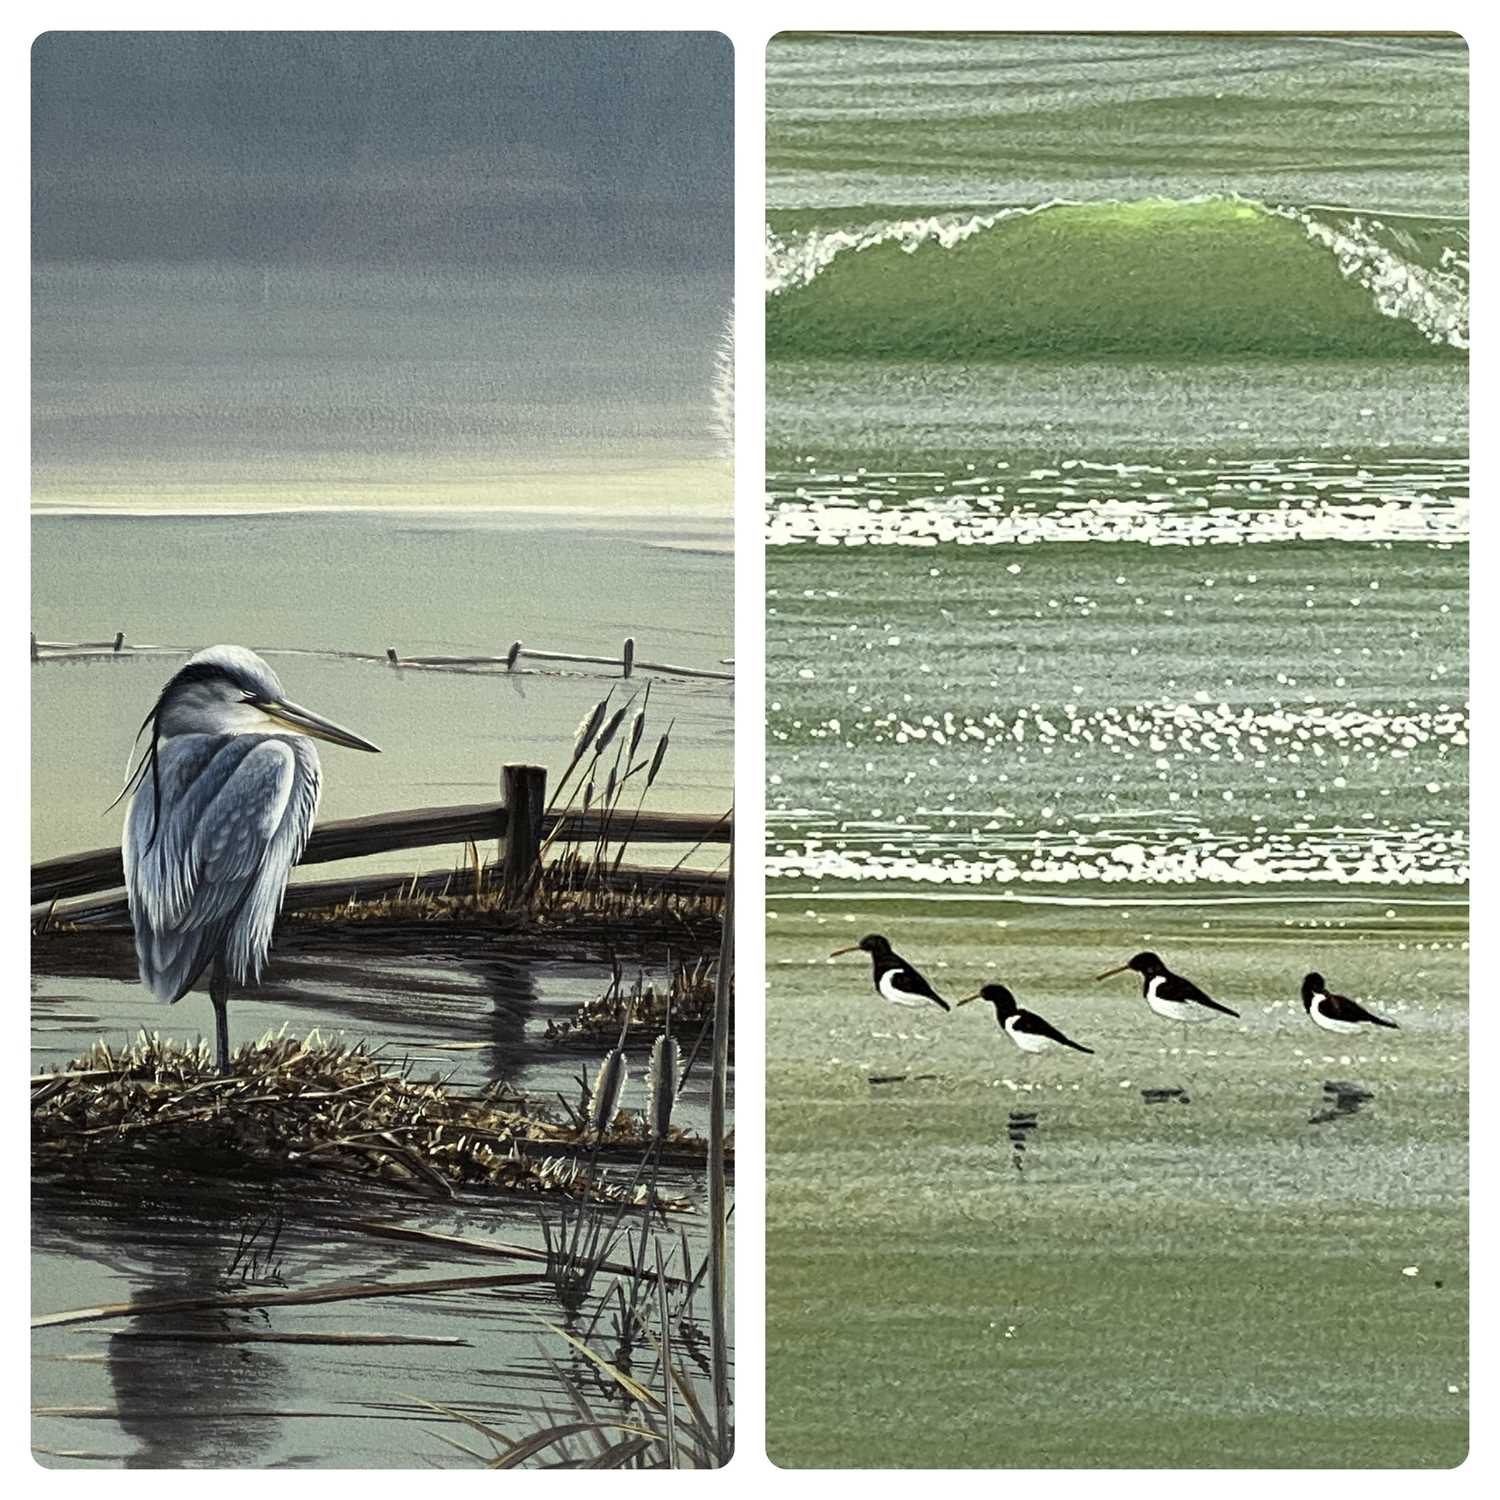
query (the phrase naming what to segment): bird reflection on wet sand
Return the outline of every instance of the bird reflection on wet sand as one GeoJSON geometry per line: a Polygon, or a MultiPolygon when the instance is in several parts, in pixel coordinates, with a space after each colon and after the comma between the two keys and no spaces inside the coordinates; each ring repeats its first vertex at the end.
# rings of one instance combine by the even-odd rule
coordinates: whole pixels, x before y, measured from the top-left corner
{"type": "Polygon", "coordinates": [[[1331,1080],[1324,1082],[1325,1107],[1309,1117],[1309,1124],[1321,1124],[1355,1115],[1364,1105],[1373,1101],[1374,1094],[1357,1083],[1331,1080]]]}

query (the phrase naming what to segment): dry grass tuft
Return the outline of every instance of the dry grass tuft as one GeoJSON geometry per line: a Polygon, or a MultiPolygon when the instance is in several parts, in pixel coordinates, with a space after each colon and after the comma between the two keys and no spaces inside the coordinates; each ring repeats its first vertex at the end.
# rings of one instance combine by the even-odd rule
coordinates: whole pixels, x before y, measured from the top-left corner
{"type": "Polygon", "coordinates": [[[618,980],[602,995],[581,1005],[570,1019],[548,1022],[546,1037],[554,1041],[595,1041],[620,1035],[626,1021],[637,1036],[650,1037],[670,1023],[673,1032],[692,1039],[713,1021],[717,967],[713,959],[706,956],[691,964],[672,968],[668,985],[662,990],[639,974],[627,991],[618,980]]]}
{"type": "Polygon", "coordinates": [[[687,876],[634,880],[616,871],[600,871],[571,849],[551,862],[523,905],[510,902],[493,867],[455,871],[444,877],[416,877],[400,893],[364,899],[353,897],[320,907],[289,912],[283,920],[309,926],[404,922],[473,923],[528,937],[581,935],[603,939],[614,932],[639,939],[655,937],[686,947],[712,947],[717,941],[723,906],[722,886],[687,876]]]}
{"type": "MultiPolygon", "coordinates": [[[[623,1188],[584,1168],[584,1153],[624,1146],[636,1150],[649,1133],[641,1116],[624,1112],[607,1122],[602,1135],[519,1095],[494,1090],[479,1098],[451,1094],[438,1080],[420,1081],[363,1049],[326,1042],[315,1032],[300,1040],[282,1032],[240,1048],[229,1077],[216,1075],[208,1049],[142,1033],[131,1046],[114,1050],[102,1041],[67,1068],[32,1079],[32,1154],[37,1173],[90,1175],[99,1164],[143,1174],[212,1162],[215,1167],[248,1172],[307,1172],[394,1185],[427,1197],[451,1198],[460,1186],[647,1205],[652,1195],[639,1182],[623,1188]]],[[[676,1153],[701,1154],[705,1143],[678,1131],[671,1145],[676,1153]]]]}

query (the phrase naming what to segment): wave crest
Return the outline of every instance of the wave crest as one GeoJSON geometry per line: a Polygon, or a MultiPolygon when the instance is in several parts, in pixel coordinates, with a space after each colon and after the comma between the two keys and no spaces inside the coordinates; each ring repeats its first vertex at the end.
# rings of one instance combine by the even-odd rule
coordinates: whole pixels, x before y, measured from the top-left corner
{"type": "Polygon", "coordinates": [[[1453,221],[1405,220],[1332,208],[1272,207],[1234,196],[1177,201],[1054,203],[977,215],[943,215],[791,237],[767,236],[767,350],[774,356],[958,359],[1099,355],[1346,357],[1458,353],[1469,347],[1467,228],[1453,221]]]}

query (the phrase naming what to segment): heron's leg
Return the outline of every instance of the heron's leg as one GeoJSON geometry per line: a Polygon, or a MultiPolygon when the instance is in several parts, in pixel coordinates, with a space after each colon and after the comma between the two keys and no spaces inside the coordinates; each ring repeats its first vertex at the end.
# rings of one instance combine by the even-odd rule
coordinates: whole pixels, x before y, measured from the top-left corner
{"type": "Polygon", "coordinates": [[[220,963],[216,962],[210,983],[210,997],[214,1008],[216,1027],[217,1069],[222,1076],[230,1073],[227,1003],[230,988],[228,976],[220,963]]]}

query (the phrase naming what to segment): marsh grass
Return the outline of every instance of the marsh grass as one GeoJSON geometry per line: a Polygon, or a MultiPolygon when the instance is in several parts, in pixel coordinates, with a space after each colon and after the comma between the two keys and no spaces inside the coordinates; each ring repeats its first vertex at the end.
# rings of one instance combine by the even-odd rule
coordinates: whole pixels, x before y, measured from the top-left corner
{"type": "Polygon", "coordinates": [[[438,1432],[431,1434],[475,1461],[496,1469],[532,1467],[642,1469],[719,1467],[728,1455],[730,1438],[700,1394],[701,1384],[712,1373],[701,1351],[702,1333],[693,1313],[693,1297],[707,1270],[706,1259],[694,1270],[684,1240],[675,1276],[672,1269],[677,1250],[658,1237],[651,1242],[650,1262],[627,1288],[617,1281],[600,1304],[615,1309],[617,1351],[608,1359],[593,1336],[598,1318],[582,1333],[543,1320],[539,1352],[565,1394],[569,1411],[548,1414],[544,1425],[519,1438],[454,1407],[428,1403],[429,1408],[489,1446],[487,1451],[438,1432]],[[567,1366],[557,1357],[557,1342],[572,1358],[567,1366]]]}
{"type": "Polygon", "coordinates": [[[542,844],[537,872],[518,889],[508,889],[496,864],[486,862],[478,843],[467,843],[461,864],[446,874],[414,876],[406,887],[369,901],[352,897],[295,913],[292,919],[301,922],[481,919],[527,928],[569,926],[582,922],[633,923],[712,941],[723,902],[722,881],[716,874],[684,867],[703,845],[695,844],[669,869],[630,868],[624,864],[647,797],[661,775],[670,749],[672,723],[651,743],[648,734],[650,686],[611,710],[612,691],[596,702],[580,721],[569,761],[554,784],[545,812],[559,817],[542,844]],[[591,814],[587,828],[574,815],[591,814]]]}
{"type": "Polygon", "coordinates": [[[240,1227],[234,1251],[221,1277],[221,1284],[246,1286],[267,1285],[286,1286],[278,1251],[284,1227],[284,1217],[280,1214],[268,1214],[254,1222],[247,1222],[240,1227]]]}
{"type": "Polygon", "coordinates": [[[711,955],[705,954],[681,964],[668,957],[669,971],[665,985],[660,987],[639,971],[627,990],[617,963],[613,981],[603,994],[580,1005],[570,1018],[548,1022],[546,1034],[550,1041],[594,1041],[615,1034],[626,1020],[641,1035],[647,1036],[670,1023],[683,1035],[700,1034],[713,1023],[718,962],[711,955]]]}
{"type": "MultiPolygon", "coordinates": [[[[197,1162],[255,1174],[314,1174],[393,1185],[424,1197],[449,1200],[461,1189],[493,1189],[641,1208],[650,1201],[638,1175],[628,1188],[597,1168],[601,1150],[629,1149],[650,1138],[644,1113],[616,1111],[601,1126],[563,1117],[552,1107],[499,1088],[474,1098],[455,1094],[436,1078],[422,1080],[364,1049],[326,1042],[315,1032],[300,1040],[277,1032],[238,1049],[230,1076],[218,1076],[204,1044],[186,1045],[142,1032],[131,1045],[116,1050],[103,1041],[64,1069],[32,1079],[32,1154],[36,1171],[62,1177],[79,1172],[94,1181],[105,1166],[124,1183],[197,1162]]],[[[678,1130],[671,1136],[674,1154],[706,1149],[678,1130]]]]}
{"type": "MultiPolygon", "coordinates": [[[[584,1199],[564,1210],[556,1237],[543,1217],[548,1276],[569,1326],[546,1325],[575,1355],[572,1369],[565,1369],[545,1340],[540,1353],[566,1393],[572,1409],[519,1439],[450,1406],[430,1408],[490,1444],[488,1453],[439,1432],[437,1438],[487,1467],[720,1468],[733,1454],[729,1355],[727,1226],[729,1216],[727,1119],[733,960],[733,882],[731,865],[717,961],[676,970],[662,1001],[661,1031],[653,1039],[643,1126],[648,1141],[622,1203],[643,1190],[646,1203],[654,1202],[663,1146],[670,1138],[672,1108],[705,1040],[709,1059],[711,1134],[705,1167],[709,1246],[695,1268],[685,1234],[680,1238],[680,1274],[667,1273],[678,1248],[651,1209],[627,1226],[622,1210],[584,1199]],[[685,1064],[672,1026],[677,1018],[680,989],[701,991],[710,1013],[685,1064]],[[615,1269],[615,1279],[600,1294],[595,1287],[607,1266],[615,1269]],[[611,1359],[599,1351],[605,1334],[614,1342],[611,1359]],[[703,1319],[697,1312],[700,1291],[707,1303],[703,1319]],[[581,1320],[591,1301],[594,1309],[586,1325],[581,1320]]],[[[599,1068],[591,1091],[586,1072],[579,1076],[579,1104],[568,1108],[576,1128],[586,1129],[603,1115],[600,1097],[615,1088],[615,1071],[623,1070],[627,1039],[645,1000],[640,982],[627,994],[617,967],[593,1026],[619,1026],[614,1048],[599,1068]]]]}
{"type": "MultiPolygon", "coordinates": [[[[603,867],[569,844],[554,855],[524,902],[518,904],[503,887],[497,866],[478,858],[475,844],[465,844],[463,859],[447,872],[414,873],[400,887],[363,898],[353,883],[349,895],[314,905],[298,905],[287,910],[288,920],[305,923],[383,918],[424,920],[460,916],[516,917],[544,923],[582,914],[641,918],[716,917],[723,904],[723,877],[701,870],[603,867]]],[[[34,923],[34,932],[67,930],[78,925],[56,916],[34,923]]]]}

